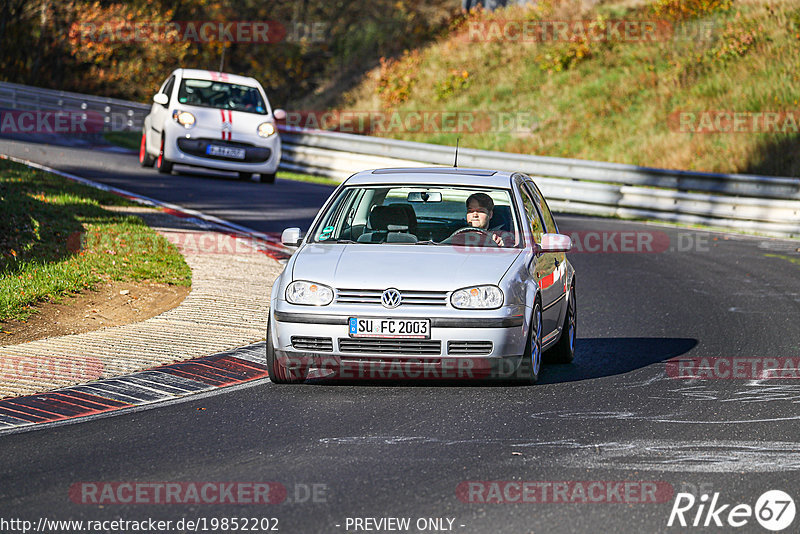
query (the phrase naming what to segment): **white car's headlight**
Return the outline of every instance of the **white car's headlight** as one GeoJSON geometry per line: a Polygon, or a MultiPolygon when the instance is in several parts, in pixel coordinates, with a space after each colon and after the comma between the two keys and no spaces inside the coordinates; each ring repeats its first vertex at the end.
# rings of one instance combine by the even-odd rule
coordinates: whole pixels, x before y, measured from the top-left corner
{"type": "Polygon", "coordinates": [[[259,125],[257,131],[259,136],[266,138],[272,136],[276,131],[274,124],[270,122],[264,122],[259,125]]]}
{"type": "Polygon", "coordinates": [[[306,281],[296,281],[289,284],[286,290],[286,300],[293,304],[320,306],[324,306],[330,304],[333,299],[333,291],[330,287],[312,282],[306,281]]]}
{"type": "Polygon", "coordinates": [[[188,129],[194,126],[196,122],[194,115],[189,112],[185,111],[181,111],[175,110],[172,115],[174,120],[188,129]]]}
{"type": "Polygon", "coordinates": [[[490,309],[499,308],[503,303],[503,294],[499,287],[488,285],[486,286],[477,286],[460,289],[452,293],[450,300],[453,307],[460,309],[490,309]]]}

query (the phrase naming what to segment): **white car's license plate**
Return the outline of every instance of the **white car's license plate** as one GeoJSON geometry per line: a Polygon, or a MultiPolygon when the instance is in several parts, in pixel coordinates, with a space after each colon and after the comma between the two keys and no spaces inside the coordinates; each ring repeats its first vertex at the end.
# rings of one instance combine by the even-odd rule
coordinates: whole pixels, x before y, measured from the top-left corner
{"type": "Polygon", "coordinates": [[[213,145],[208,145],[206,151],[207,155],[225,157],[239,159],[245,159],[245,148],[235,148],[223,146],[213,145]]]}
{"type": "Polygon", "coordinates": [[[349,336],[354,337],[404,338],[430,339],[430,320],[389,318],[377,318],[351,317],[349,320],[349,336]]]}

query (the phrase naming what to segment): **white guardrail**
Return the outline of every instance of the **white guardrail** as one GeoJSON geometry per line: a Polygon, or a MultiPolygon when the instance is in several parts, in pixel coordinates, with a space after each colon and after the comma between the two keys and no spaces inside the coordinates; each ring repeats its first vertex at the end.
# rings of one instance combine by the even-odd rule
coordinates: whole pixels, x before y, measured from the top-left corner
{"type": "MultiPolygon", "coordinates": [[[[537,156],[460,148],[459,166],[523,172],[532,175],[555,211],[626,218],[645,218],[685,224],[700,224],[785,237],[800,237],[800,178],[689,172],[583,160],[537,156]]],[[[342,180],[357,171],[370,168],[431,165],[453,165],[454,147],[350,134],[282,127],[282,169],[331,177],[342,180]]],[[[84,110],[103,114],[108,130],[139,131],[150,106],[132,102],[0,82],[0,108],[23,110],[84,110]]]]}

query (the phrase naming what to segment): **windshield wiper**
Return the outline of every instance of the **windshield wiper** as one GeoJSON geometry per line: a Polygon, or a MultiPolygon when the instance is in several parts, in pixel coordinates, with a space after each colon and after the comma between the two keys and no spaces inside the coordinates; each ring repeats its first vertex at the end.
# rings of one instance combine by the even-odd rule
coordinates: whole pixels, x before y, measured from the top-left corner
{"type": "Polygon", "coordinates": [[[437,245],[441,244],[432,240],[425,240],[423,241],[419,241],[414,244],[421,245],[437,245]]]}

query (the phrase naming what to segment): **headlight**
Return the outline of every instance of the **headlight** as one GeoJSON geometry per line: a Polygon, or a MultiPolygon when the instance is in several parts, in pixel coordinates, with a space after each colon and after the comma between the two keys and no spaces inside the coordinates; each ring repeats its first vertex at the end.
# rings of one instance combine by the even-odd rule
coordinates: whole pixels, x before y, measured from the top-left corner
{"type": "Polygon", "coordinates": [[[286,290],[286,300],[293,304],[320,306],[324,306],[330,304],[333,299],[333,291],[330,287],[312,282],[304,281],[296,281],[289,284],[286,290]]]}
{"type": "Polygon", "coordinates": [[[194,126],[196,121],[195,117],[189,112],[185,111],[181,111],[175,110],[172,115],[174,120],[188,129],[194,126]]]}
{"type": "Polygon", "coordinates": [[[476,286],[467,288],[460,289],[452,293],[450,300],[453,307],[460,309],[490,309],[499,308],[503,302],[503,293],[497,286],[476,286]]]}
{"type": "Polygon", "coordinates": [[[270,122],[265,122],[261,124],[257,128],[258,135],[265,138],[273,135],[276,131],[274,124],[270,122]]]}

